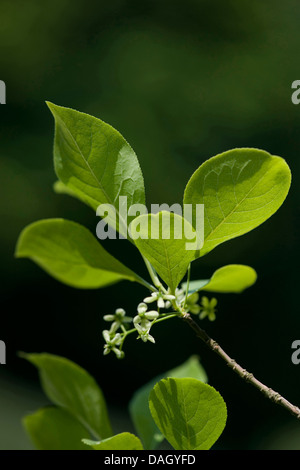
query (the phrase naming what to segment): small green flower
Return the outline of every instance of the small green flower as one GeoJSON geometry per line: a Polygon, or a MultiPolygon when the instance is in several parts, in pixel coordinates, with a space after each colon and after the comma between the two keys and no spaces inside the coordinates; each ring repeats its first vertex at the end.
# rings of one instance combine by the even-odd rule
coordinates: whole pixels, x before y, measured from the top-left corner
{"type": "Polygon", "coordinates": [[[141,333],[139,337],[140,338],[141,338],[143,342],[145,342],[149,341],[153,343],[155,343],[155,341],[154,337],[147,332],[145,333],[141,333]]]}
{"type": "Polygon", "coordinates": [[[193,305],[191,305],[188,309],[189,312],[193,314],[199,314],[201,310],[201,306],[197,304],[193,305]]]}
{"type": "Polygon", "coordinates": [[[149,342],[155,343],[155,339],[149,333],[151,325],[150,321],[150,327],[144,323],[136,323],[135,325],[136,329],[139,334],[139,335],[137,339],[142,339],[143,342],[151,341],[149,342]]]}
{"type": "Polygon", "coordinates": [[[147,311],[148,307],[146,303],[140,303],[137,308],[138,313],[141,314],[145,313],[147,311]]]}
{"type": "Polygon", "coordinates": [[[119,359],[123,358],[124,356],[124,352],[120,350],[116,347],[120,345],[122,341],[122,337],[120,333],[115,334],[114,332],[106,330],[105,329],[102,333],[106,344],[104,346],[104,350],[103,354],[106,355],[113,351],[119,359]]]}
{"type": "Polygon", "coordinates": [[[172,301],[176,300],[176,297],[173,295],[169,294],[165,294],[164,293],[163,298],[165,302],[164,303],[164,307],[165,309],[169,309],[172,305],[172,301]]]}
{"type": "Polygon", "coordinates": [[[125,323],[130,323],[132,320],[132,318],[127,316],[125,310],[121,308],[119,308],[115,310],[115,314],[113,315],[106,315],[102,318],[108,322],[113,322],[111,328],[111,332],[115,332],[119,327],[125,323]]]}
{"type": "Polygon", "coordinates": [[[137,308],[138,314],[133,320],[134,324],[137,323],[141,323],[141,320],[147,320],[151,321],[155,320],[159,317],[159,313],[156,311],[155,310],[147,311],[148,307],[145,303],[140,303],[137,308]]]}
{"type": "Polygon", "coordinates": [[[168,308],[169,308],[170,304],[170,301],[175,299],[175,296],[168,294],[163,294],[163,293],[159,291],[157,292],[153,292],[150,296],[145,298],[144,301],[146,304],[151,303],[156,301],[159,309],[168,308]]]}
{"type": "Polygon", "coordinates": [[[210,301],[206,296],[203,296],[201,300],[200,311],[201,312],[199,316],[200,319],[206,318],[207,316],[210,321],[214,321],[216,318],[216,311],[217,299],[213,297],[210,301]]]}
{"type": "Polygon", "coordinates": [[[201,310],[201,308],[199,304],[198,306],[199,294],[197,293],[192,293],[187,299],[186,306],[186,310],[191,313],[194,314],[199,314],[201,310]]]}
{"type": "Polygon", "coordinates": [[[184,300],[185,298],[185,293],[183,289],[176,288],[175,293],[176,299],[176,303],[179,307],[184,300]]]}
{"type": "Polygon", "coordinates": [[[140,304],[138,307],[138,315],[135,316],[133,320],[134,325],[139,335],[137,339],[142,339],[143,343],[149,341],[155,343],[154,339],[149,333],[154,320],[160,315],[157,311],[148,311],[150,312],[145,311],[144,304],[140,304]]]}
{"type": "Polygon", "coordinates": [[[140,328],[144,329],[142,330],[145,331],[149,331],[151,327],[152,323],[146,317],[142,317],[139,315],[137,315],[133,320],[135,328],[139,331],[140,328]]]}

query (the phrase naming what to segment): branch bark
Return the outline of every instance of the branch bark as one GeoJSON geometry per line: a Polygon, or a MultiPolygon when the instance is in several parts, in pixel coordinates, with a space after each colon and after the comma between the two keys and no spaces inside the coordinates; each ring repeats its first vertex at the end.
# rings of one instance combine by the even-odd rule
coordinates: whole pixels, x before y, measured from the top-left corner
{"type": "Polygon", "coordinates": [[[300,419],[300,409],[292,404],[278,393],[265,385],[254,377],[254,375],[243,368],[222,349],[220,345],[207,334],[193,319],[189,313],[183,313],[181,318],[193,329],[196,334],[208,347],[222,358],[232,370],[236,372],[242,379],[251,384],[272,401],[282,406],[298,419],[300,419]]]}

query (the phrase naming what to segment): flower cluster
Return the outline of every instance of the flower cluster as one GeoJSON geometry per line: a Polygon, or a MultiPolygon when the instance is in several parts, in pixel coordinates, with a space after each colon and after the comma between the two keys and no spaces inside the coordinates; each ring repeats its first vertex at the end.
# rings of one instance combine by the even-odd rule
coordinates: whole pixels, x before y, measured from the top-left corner
{"type": "MultiPolygon", "coordinates": [[[[111,326],[109,330],[104,330],[102,334],[105,341],[104,350],[104,355],[108,355],[112,350],[118,358],[124,358],[124,353],[122,350],[123,343],[127,335],[135,331],[139,334],[137,339],[142,339],[143,343],[149,341],[153,343],[156,341],[150,333],[150,330],[153,324],[159,317],[159,312],[155,310],[148,311],[148,306],[144,301],[137,306],[137,314],[134,318],[127,316],[125,310],[121,308],[117,309],[114,315],[106,315],[103,317],[106,322],[111,322],[111,326]],[[134,329],[129,331],[126,327],[129,322],[130,324],[133,320],[134,329]]],[[[145,301],[151,299],[151,302],[158,301],[162,306],[161,299],[165,303],[166,299],[168,302],[172,296],[167,296],[167,299],[159,296],[152,296],[145,299],[145,301]]]]}
{"type": "Polygon", "coordinates": [[[191,294],[187,296],[185,301],[186,292],[182,289],[176,289],[176,301],[177,305],[181,306],[185,304],[185,310],[190,313],[198,315],[201,320],[207,317],[210,321],[214,321],[216,318],[216,311],[217,299],[213,297],[210,301],[206,296],[201,297],[201,301],[199,304],[199,294],[196,292],[191,294]]]}
{"type": "Polygon", "coordinates": [[[104,350],[104,355],[109,354],[112,350],[119,359],[124,358],[124,353],[122,349],[124,341],[128,334],[136,332],[139,333],[137,339],[141,339],[144,342],[150,342],[155,343],[155,339],[150,333],[152,326],[158,319],[160,321],[176,315],[173,313],[169,315],[165,313],[161,313],[161,309],[168,309],[173,305],[176,312],[182,313],[183,311],[198,315],[200,319],[207,317],[211,321],[215,320],[217,300],[213,297],[210,301],[206,296],[203,296],[199,305],[199,294],[195,293],[187,295],[185,290],[176,288],[175,295],[172,295],[164,289],[159,290],[154,292],[140,303],[137,308],[137,314],[133,317],[127,316],[125,310],[121,308],[116,309],[114,315],[106,315],[103,317],[106,322],[111,322],[111,328],[103,330],[103,337],[105,341],[104,350]],[[148,310],[148,306],[154,302],[158,305],[156,309],[148,310]],[[128,330],[128,324],[133,322],[134,328],[128,330]]]}
{"type": "Polygon", "coordinates": [[[116,331],[124,324],[132,322],[132,318],[127,316],[125,310],[121,308],[119,308],[115,310],[115,314],[113,315],[106,315],[103,317],[105,321],[109,322],[113,322],[112,323],[110,331],[116,331]]]}
{"type": "Polygon", "coordinates": [[[183,288],[179,289],[177,288],[175,292],[176,296],[176,303],[179,307],[183,307],[184,305],[185,311],[195,314],[199,314],[200,310],[200,305],[198,305],[199,295],[198,293],[194,293],[187,296],[187,299],[186,296],[186,292],[183,288]]]}

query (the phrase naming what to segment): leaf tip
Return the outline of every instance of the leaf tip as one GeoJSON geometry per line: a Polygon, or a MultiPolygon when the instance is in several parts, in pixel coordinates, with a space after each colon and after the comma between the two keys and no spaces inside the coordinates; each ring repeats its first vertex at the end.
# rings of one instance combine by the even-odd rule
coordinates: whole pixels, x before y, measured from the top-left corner
{"type": "Polygon", "coordinates": [[[17,356],[22,359],[28,360],[28,358],[29,354],[22,351],[17,351],[17,356]]]}
{"type": "Polygon", "coordinates": [[[55,117],[55,115],[59,107],[59,106],[49,101],[45,101],[45,102],[53,116],[55,117]]]}
{"type": "Polygon", "coordinates": [[[46,100],[45,102],[49,109],[50,109],[55,106],[54,103],[51,102],[46,100]]]}
{"type": "Polygon", "coordinates": [[[22,359],[24,359],[29,362],[33,365],[37,367],[38,367],[38,361],[37,363],[38,357],[44,356],[43,355],[43,353],[27,353],[22,351],[18,351],[16,355],[22,359]]]}

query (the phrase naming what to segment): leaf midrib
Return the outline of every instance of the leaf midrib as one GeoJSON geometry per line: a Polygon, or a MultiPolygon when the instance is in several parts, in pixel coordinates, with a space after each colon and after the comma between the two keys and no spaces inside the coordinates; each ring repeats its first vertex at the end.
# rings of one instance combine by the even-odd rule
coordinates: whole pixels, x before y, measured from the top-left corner
{"type": "MultiPolygon", "coordinates": [[[[170,268],[170,264],[169,259],[168,252],[166,248],[166,245],[164,239],[162,239],[163,245],[164,250],[167,263],[167,267],[170,277],[170,279],[171,283],[173,289],[173,281],[172,272],[170,268]]],[[[167,286],[170,287],[171,287],[171,286],[167,286]]]]}
{"type": "MultiPolygon", "coordinates": [[[[101,267],[97,267],[87,264],[78,262],[78,263],[72,261],[61,259],[54,259],[54,262],[60,262],[64,264],[69,265],[76,267],[82,267],[86,269],[92,269],[96,271],[101,271],[118,275],[124,277],[132,278],[133,276],[108,268],[101,267]]],[[[40,257],[35,256],[31,258],[37,262],[44,263],[42,262],[46,260],[50,261],[53,261],[53,258],[45,256],[41,257],[40,257]]]]}
{"type": "MultiPolygon", "coordinates": [[[[121,216],[118,209],[117,208],[114,204],[101,183],[95,174],[84,155],[79,146],[75,138],[65,122],[61,117],[60,115],[56,114],[56,115],[63,125],[69,134],[72,140],[75,144],[82,159],[99,187],[99,189],[103,192],[109,203],[115,207],[118,216],[120,222],[121,219],[123,223],[126,228],[126,226],[124,219],[121,216]]],[[[107,161],[106,164],[107,166],[107,161]]],[[[103,179],[103,174],[102,177],[103,179]]]]}

